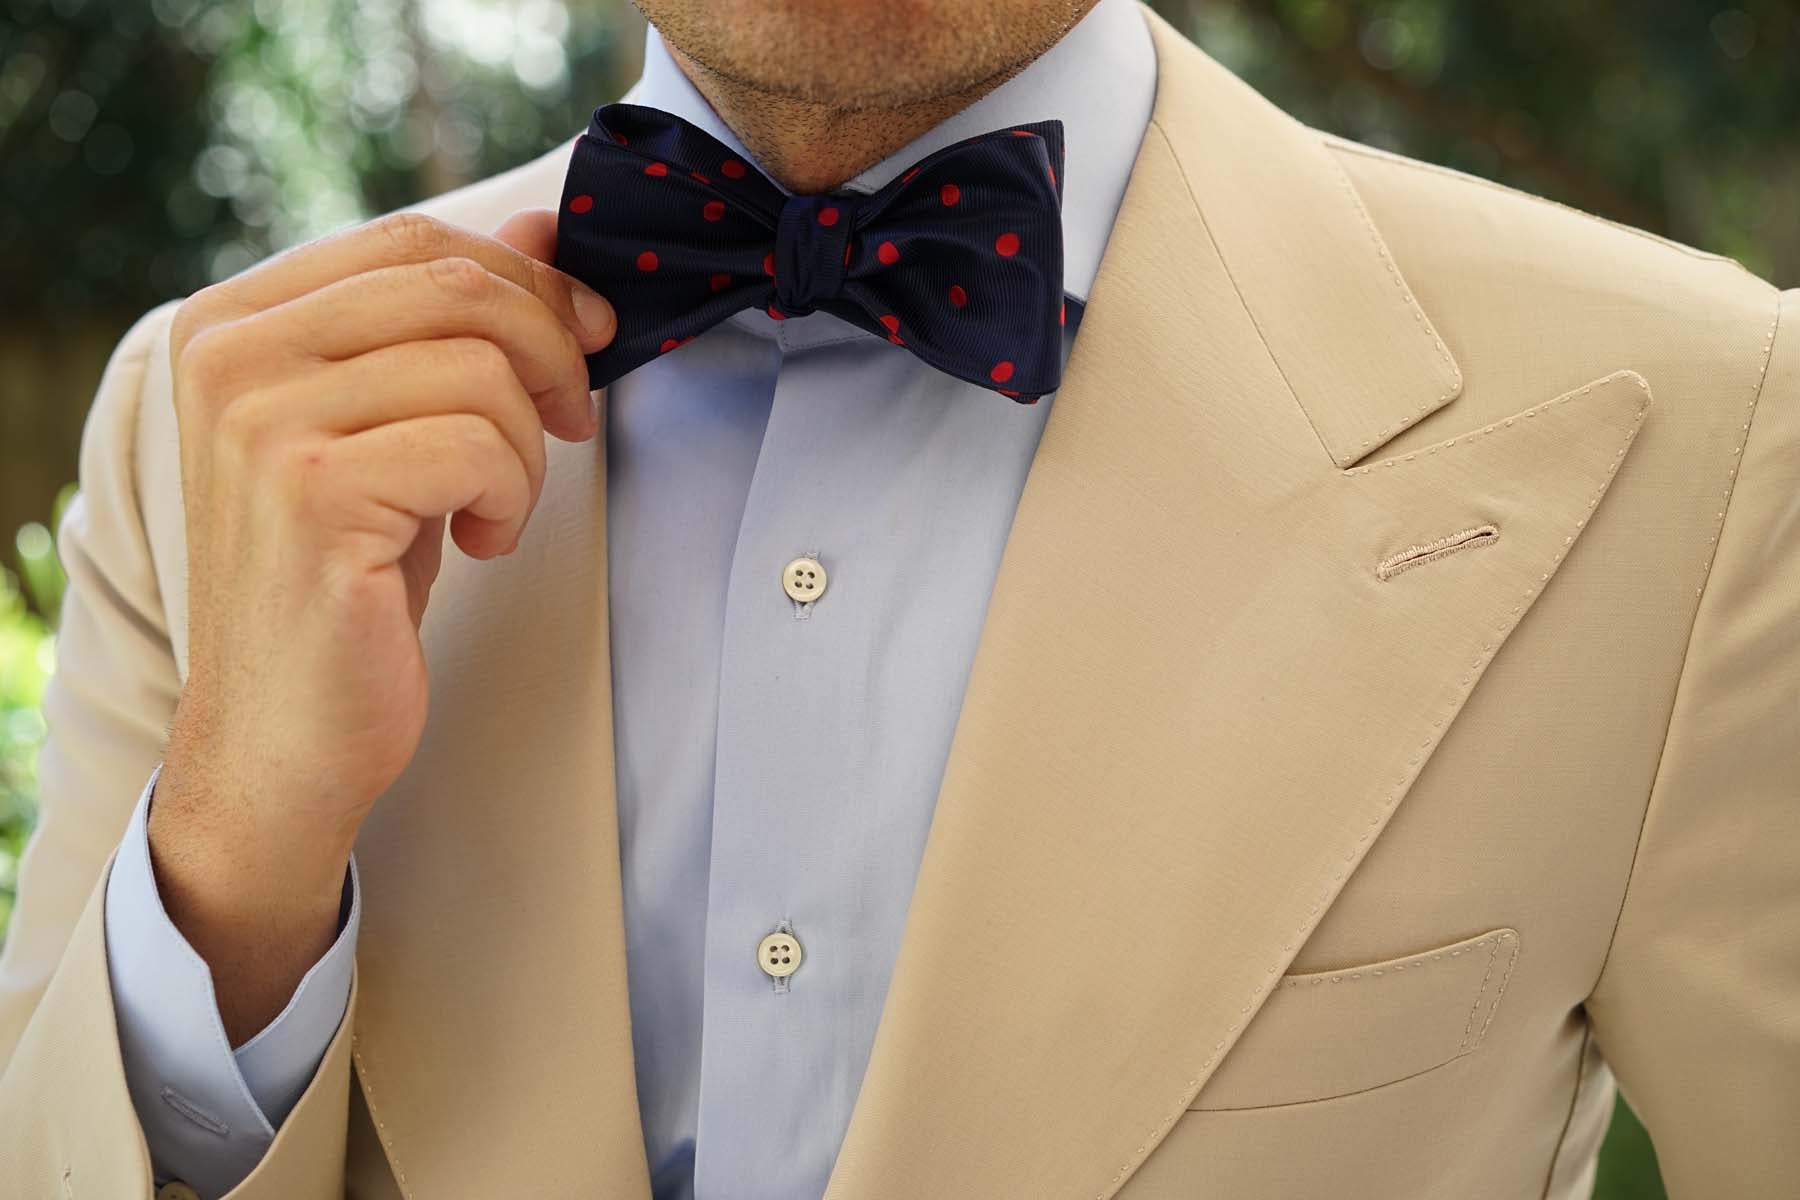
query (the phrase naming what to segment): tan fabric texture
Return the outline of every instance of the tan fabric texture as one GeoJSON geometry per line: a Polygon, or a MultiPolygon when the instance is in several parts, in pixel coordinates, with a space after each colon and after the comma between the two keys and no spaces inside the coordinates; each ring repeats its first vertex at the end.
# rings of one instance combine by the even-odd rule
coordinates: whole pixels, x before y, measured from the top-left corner
{"type": "MultiPolygon", "coordinates": [[[[1321,134],[1280,113],[1147,10],[1160,65],[1155,112],[1005,549],[869,1066],[825,1200],[1570,1199],[1586,1196],[1616,1088],[1643,1114],[1676,1200],[1785,1196],[1800,1178],[1800,1040],[1800,292],[1782,293],[1735,263],[1465,176],[1321,134]]],[[[517,554],[478,564],[450,547],[422,629],[434,691],[423,745],[358,842],[365,910],[351,1009],[319,1075],[236,1200],[517,1196],[648,1200],[622,956],[622,934],[611,738],[560,733],[611,730],[602,445],[548,441],[547,488],[517,554]]],[[[111,1023],[97,885],[153,763],[185,671],[185,557],[164,306],[125,337],[103,382],[82,443],[81,492],[59,535],[71,577],[42,764],[43,807],[0,977],[0,1186],[16,1196],[117,1200],[153,1190],[111,1023]]],[[[557,204],[564,150],[421,207],[484,232],[521,207],[557,204]]]]}

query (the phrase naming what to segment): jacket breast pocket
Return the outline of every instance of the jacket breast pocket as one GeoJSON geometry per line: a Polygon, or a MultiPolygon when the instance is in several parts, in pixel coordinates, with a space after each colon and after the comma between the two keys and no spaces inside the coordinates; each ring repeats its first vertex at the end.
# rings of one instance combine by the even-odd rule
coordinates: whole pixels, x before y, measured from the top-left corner
{"type": "Polygon", "coordinates": [[[1494,1016],[1519,950],[1517,930],[1500,928],[1451,944],[1402,957],[1332,971],[1285,975],[1190,1105],[1190,1110],[1236,1110],[1300,1103],[1353,1094],[1433,1070],[1477,1050],[1494,1016]]]}

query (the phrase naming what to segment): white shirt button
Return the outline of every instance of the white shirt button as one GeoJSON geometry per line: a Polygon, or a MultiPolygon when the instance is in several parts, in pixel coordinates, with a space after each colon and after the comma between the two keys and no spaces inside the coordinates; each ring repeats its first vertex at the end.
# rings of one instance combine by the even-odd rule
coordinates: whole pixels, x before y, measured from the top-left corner
{"type": "Polygon", "coordinates": [[[758,962],[764,972],[771,977],[780,978],[793,974],[800,964],[803,956],[799,942],[792,933],[775,932],[763,938],[758,949],[758,962]]]}
{"type": "Polygon", "coordinates": [[[198,1193],[186,1183],[181,1181],[170,1181],[162,1186],[156,1193],[155,1200],[199,1200],[198,1193]]]}
{"type": "Polygon", "coordinates": [[[789,597],[803,603],[817,600],[825,589],[827,581],[826,570],[816,558],[802,556],[791,560],[783,570],[782,577],[783,588],[789,597]]]}

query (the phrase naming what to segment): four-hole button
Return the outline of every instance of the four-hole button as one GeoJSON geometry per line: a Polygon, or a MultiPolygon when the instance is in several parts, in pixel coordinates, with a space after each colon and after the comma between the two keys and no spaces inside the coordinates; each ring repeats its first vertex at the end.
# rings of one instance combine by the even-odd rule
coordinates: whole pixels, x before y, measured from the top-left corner
{"type": "Polygon", "coordinates": [[[758,949],[758,961],[762,970],[771,977],[782,978],[793,974],[802,961],[802,951],[798,940],[790,933],[777,931],[763,938],[758,949]]]}
{"type": "Polygon", "coordinates": [[[825,569],[817,559],[805,555],[794,559],[785,566],[782,575],[783,588],[787,595],[796,601],[803,603],[814,601],[821,596],[826,587],[827,577],[825,569]]]}

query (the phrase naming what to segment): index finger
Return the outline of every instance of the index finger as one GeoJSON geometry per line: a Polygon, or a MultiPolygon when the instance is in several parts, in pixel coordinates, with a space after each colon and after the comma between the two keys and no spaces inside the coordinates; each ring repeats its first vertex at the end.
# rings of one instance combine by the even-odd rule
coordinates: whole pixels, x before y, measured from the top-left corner
{"type": "Polygon", "coordinates": [[[203,327],[211,319],[227,319],[272,308],[346,278],[383,267],[411,265],[449,257],[467,258],[537,297],[574,333],[585,354],[609,344],[616,330],[616,317],[609,302],[570,276],[504,242],[415,211],[402,211],[327,235],[275,255],[190,299],[189,304],[199,310],[189,318],[203,327]],[[584,293],[578,308],[577,292],[584,293]]]}

